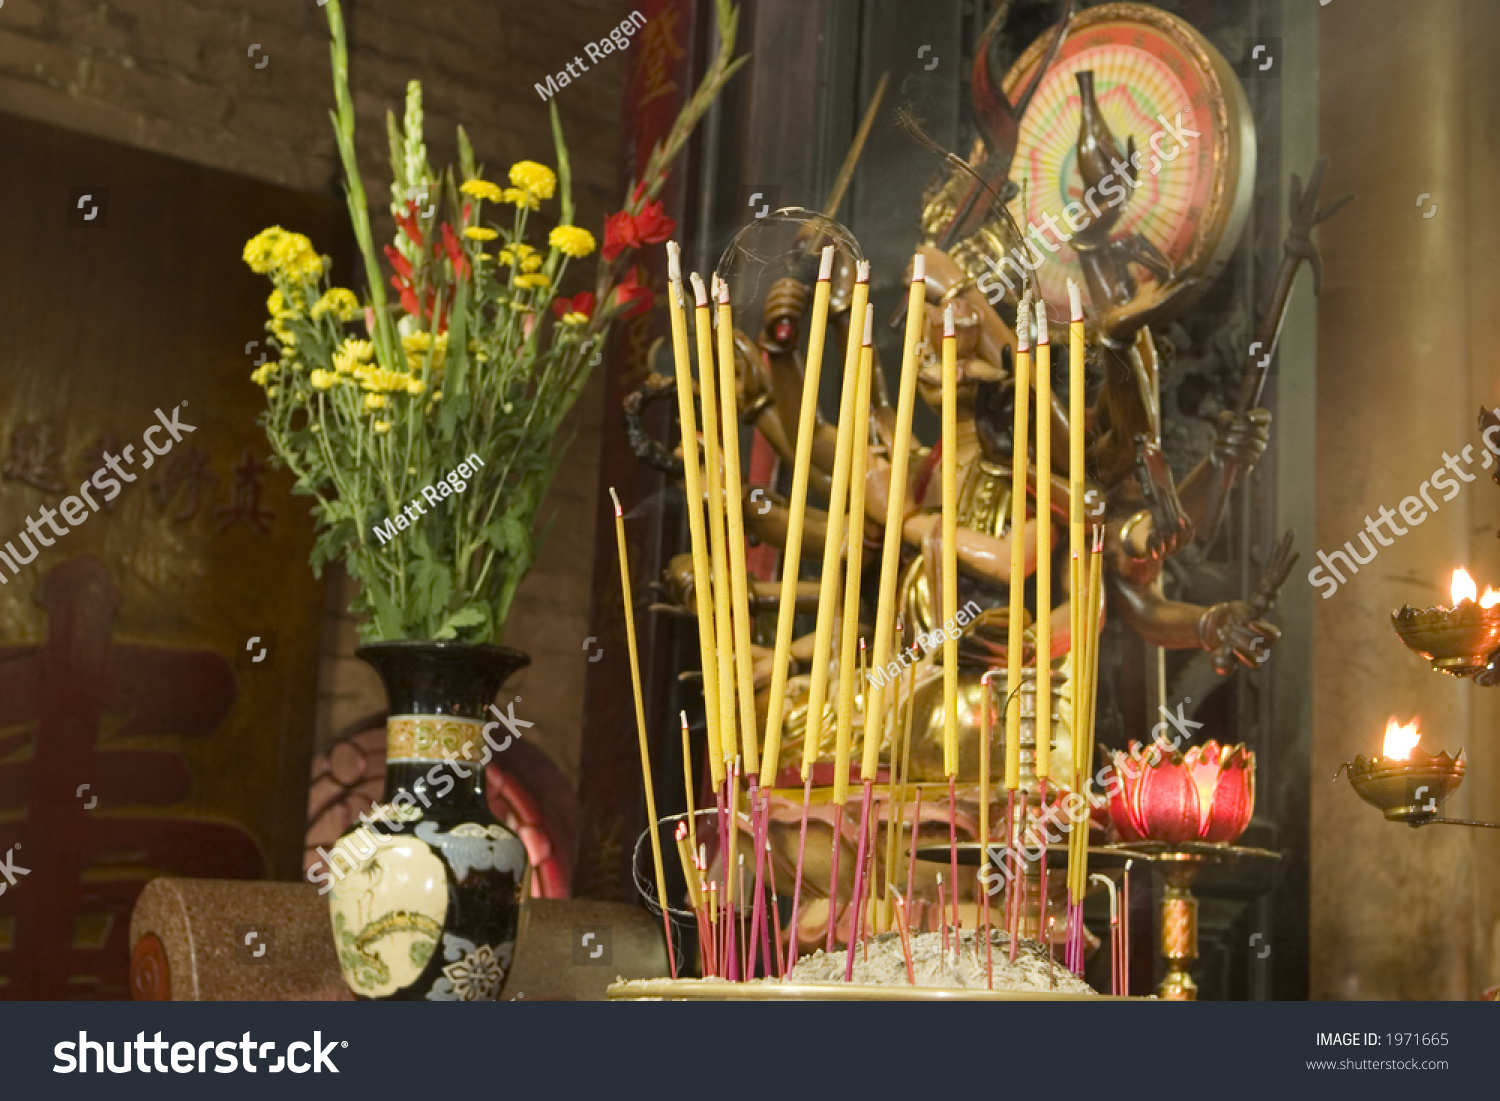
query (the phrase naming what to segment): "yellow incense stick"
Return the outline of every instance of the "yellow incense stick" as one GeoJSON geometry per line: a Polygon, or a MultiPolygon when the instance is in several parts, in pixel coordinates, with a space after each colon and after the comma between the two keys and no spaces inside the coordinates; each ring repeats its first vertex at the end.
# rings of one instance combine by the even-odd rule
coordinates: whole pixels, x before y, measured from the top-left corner
{"type": "MultiPolygon", "coordinates": [[[[833,802],[841,807],[847,800],[857,677],[861,675],[859,626],[860,594],[862,576],[866,478],[869,450],[869,426],[873,365],[872,335],[874,306],[865,304],[863,316],[863,331],[854,408],[853,443],[851,457],[845,586],[841,607],[842,625],[840,648],[833,802]]],[[[855,303],[867,303],[868,283],[855,286],[855,303]]],[[[861,690],[867,703],[869,686],[867,682],[861,690]]],[[[859,315],[851,313],[851,322],[858,323],[859,315]]]]}
{"type": "Polygon", "coordinates": [[[1079,759],[1078,718],[1080,714],[1082,680],[1078,639],[1082,626],[1081,608],[1086,589],[1082,582],[1083,556],[1087,551],[1084,523],[1085,404],[1084,327],[1080,286],[1070,278],[1067,282],[1070,306],[1069,379],[1069,434],[1070,558],[1071,570],[1069,596],[1071,627],[1072,672],[1069,681],[1069,693],[1074,731],[1074,772],[1087,768],[1087,762],[1079,759]]]}
{"type": "Polygon", "coordinates": [[[1051,559],[1052,548],[1051,497],[1051,373],[1049,326],[1045,301],[1039,299],[1036,305],[1036,481],[1037,549],[1036,572],[1036,620],[1034,632],[1036,653],[1036,776],[1045,781],[1050,775],[1052,721],[1051,660],[1051,614],[1052,604],[1051,559]]]}
{"type": "Polygon", "coordinates": [[[638,658],[637,642],[633,616],[633,600],[622,506],[612,486],[609,490],[614,510],[628,652],[636,717],[641,768],[645,790],[649,827],[659,904],[666,914],[667,901],[662,850],[654,793],[654,783],[651,766],[638,658]]]}
{"type": "Polygon", "coordinates": [[[1014,394],[1014,412],[1011,502],[1009,598],[1005,724],[1005,786],[1010,792],[1019,789],[1020,741],[1020,701],[1018,687],[1021,682],[1024,649],[1025,533],[1026,529],[1030,390],[1030,333],[1032,318],[1029,299],[1023,298],[1017,310],[1014,394]]]}
{"type": "Polygon", "coordinates": [[[737,755],[733,657],[733,633],[729,558],[725,534],[724,489],[719,440],[719,413],[710,303],[701,277],[695,272],[691,277],[696,299],[695,315],[700,385],[702,392],[708,507],[709,546],[712,565],[712,598],[714,607],[717,698],[713,706],[717,709],[721,740],[714,778],[715,789],[723,782],[726,767],[737,755]]]}
{"type": "Polygon", "coordinates": [[[688,718],[686,711],[680,712],[686,809],[688,826],[692,837],[696,837],[695,782],[692,766],[692,757],[688,718]]]}
{"type": "MultiPolygon", "coordinates": [[[[827,325],[834,247],[831,243],[823,248],[815,291],[795,450],[787,533],[783,556],[781,585],[766,726],[766,738],[760,778],[762,786],[771,786],[778,770],[785,702],[785,690],[795,614],[796,587],[800,576],[801,550],[813,439],[816,429],[818,396],[827,325]]],[[[821,716],[821,704],[818,712],[808,711],[807,729],[810,735],[817,727],[821,716]]],[[[824,560],[838,560],[833,550],[825,546],[824,560]]]]}
{"type": "MultiPolygon", "coordinates": [[[[708,748],[714,784],[717,789],[724,777],[720,737],[719,689],[716,662],[716,628],[710,588],[711,569],[703,511],[703,488],[700,476],[693,383],[680,272],[680,250],[675,242],[668,242],[669,300],[676,385],[681,430],[685,488],[693,564],[694,584],[706,718],[708,748]]],[[[709,419],[705,402],[705,423],[709,419]]]]}
{"type": "Polygon", "coordinates": [[[723,432],[722,437],[725,495],[733,621],[734,660],[737,677],[741,739],[746,775],[753,777],[759,772],[759,750],[754,693],[751,645],[751,627],[742,507],[738,415],[735,397],[735,376],[732,313],[727,282],[721,279],[719,284],[718,321],[719,382],[723,432]]]}
{"type": "Polygon", "coordinates": [[[944,330],[942,342],[942,431],[941,439],[942,509],[941,613],[943,633],[944,765],[946,778],[955,778],[958,770],[958,682],[956,624],[957,614],[957,380],[956,341],[953,307],[949,304],[944,313],[944,330]]]}
{"type": "MultiPolygon", "coordinates": [[[[821,740],[822,714],[827,697],[833,630],[838,608],[838,583],[845,554],[843,547],[846,531],[846,508],[851,486],[851,474],[856,450],[863,450],[865,442],[856,438],[856,425],[859,420],[859,397],[861,350],[860,324],[864,318],[868,296],[869,263],[859,260],[849,317],[850,321],[844,368],[833,476],[830,488],[811,669],[800,777],[806,784],[816,759],[821,740]]],[[[860,533],[850,530],[848,534],[849,555],[858,555],[860,533]]],[[[862,484],[855,490],[862,494],[862,484]]]]}
{"type": "Polygon", "coordinates": [[[918,349],[925,313],[925,259],[919,252],[914,258],[909,294],[895,432],[890,459],[890,474],[874,646],[871,683],[866,686],[867,699],[861,779],[872,783],[876,778],[884,724],[884,683],[889,677],[898,572],[906,504],[912,421],[916,395],[918,349]]]}

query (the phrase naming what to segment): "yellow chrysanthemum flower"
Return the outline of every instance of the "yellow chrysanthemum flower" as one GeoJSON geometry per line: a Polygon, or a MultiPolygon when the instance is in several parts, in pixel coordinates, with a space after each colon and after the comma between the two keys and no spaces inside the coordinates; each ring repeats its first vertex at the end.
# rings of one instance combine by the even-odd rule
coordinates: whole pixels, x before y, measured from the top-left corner
{"type": "Polygon", "coordinates": [[[460,185],[460,191],[468,196],[482,200],[498,203],[502,201],[502,191],[498,185],[482,179],[471,179],[460,185]]]}
{"type": "Polygon", "coordinates": [[[481,226],[466,227],[462,234],[467,238],[478,241],[487,241],[492,240],[498,237],[498,233],[493,229],[481,226]]]}
{"type": "Polygon", "coordinates": [[[539,255],[533,254],[522,258],[520,264],[522,272],[527,273],[538,271],[543,265],[543,258],[539,255]]]}
{"type": "Polygon", "coordinates": [[[380,368],[366,369],[361,376],[361,385],[365,390],[375,392],[394,392],[403,390],[412,376],[407,373],[380,368]]]}
{"type": "Polygon", "coordinates": [[[432,346],[432,337],[430,333],[423,331],[418,331],[407,334],[402,337],[403,348],[408,355],[425,353],[432,346]]]}
{"type": "Polygon", "coordinates": [[[271,325],[271,332],[278,345],[284,349],[295,348],[297,341],[296,334],[278,320],[271,325]]]}
{"type": "Polygon", "coordinates": [[[309,380],[314,389],[325,391],[331,388],[338,380],[338,375],[333,372],[320,369],[314,369],[309,376],[309,380]]]}
{"type": "Polygon", "coordinates": [[[541,199],[549,199],[553,198],[556,182],[556,174],[549,168],[534,161],[524,160],[511,166],[508,176],[512,186],[526,190],[541,199]]]}
{"type": "Polygon", "coordinates": [[[332,360],[333,367],[338,374],[344,375],[353,374],[359,366],[358,361],[345,351],[339,351],[334,353],[332,360]]]}
{"type": "Polygon", "coordinates": [[[279,387],[275,386],[271,386],[267,388],[266,392],[268,399],[275,398],[279,392],[279,387]]]}
{"type": "Polygon", "coordinates": [[[298,317],[303,306],[303,301],[300,294],[293,287],[293,294],[289,300],[279,288],[274,290],[267,300],[267,311],[274,319],[285,320],[298,317]]]}
{"type": "Polygon", "coordinates": [[[560,225],[551,230],[549,237],[549,245],[567,256],[574,258],[583,258],[595,250],[595,240],[592,234],[584,228],[572,225],[560,225]]]}
{"type": "Polygon", "coordinates": [[[568,325],[576,325],[586,323],[589,319],[588,315],[574,311],[566,313],[560,318],[560,323],[568,325]]]}
{"type": "Polygon", "coordinates": [[[271,248],[270,267],[287,279],[314,279],[323,273],[323,260],[313,248],[309,239],[304,235],[282,231],[271,248]]]}
{"type": "Polygon", "coordinates": [[[420,395],[426,388],[426,384],[421,378],[411,378],[406,383],[406,392],[411,395],[420,395]]]}
{"type": "Polygon", "coordinates": [[[525,189],[513,188],[506,188],[503,194],[503,201],[514,205],[518,208],[524,208],[534,211],[539,209],[540,204],[535,194],[525,189]]]}
{"type": "Polygon", "coordinates": [[[341,346],[340,351],[361,362],[367,362],[372,359],[374,352],[372,341],[353,338],[346,338],[341,346]]]}
{"type": "Polygon", "coordinates": [[[374,432],[381,434],[388,432],[391,426],[389,422],[381,421],[374,421],[371,426],[374,432]]]}
{"type": "Polygon", "coordinates": [[[272,270],[276,247],[286,235],[286,231],[277,225],[266,229],[251,239],[245,246],[243,252],[244,261],[255,273],[266,274],[272,270]]]}
{"type": "Polygon", "coordinates": [[[388,405],[388,398],[383,394],[370,393],[365,395],[363,406],[365,412],[371,412],[380,409],[385,409],[388,405]]]}
{"type": "Polygon", "coordinates": [[[268,362],[251,372],[250,378],[256,384],[264,387],[274,372],[277,364],[268,362]]]}
{"type": "Polygon", "coordinates": [[[516,276],[514,281],[516,286],[528,289],[544,289],[550,285],[550,280],[544,273],[535,272],[527,273],[516,276]]]}
{"type": "Polygon", "coordinates": [[[320,319],[325,314],[331,314],[342,324],[354,319],[360,313],[360,304],[353,292],[346,288],[331,288],[316,302],[309,313],[314,320],[320,319]]]}

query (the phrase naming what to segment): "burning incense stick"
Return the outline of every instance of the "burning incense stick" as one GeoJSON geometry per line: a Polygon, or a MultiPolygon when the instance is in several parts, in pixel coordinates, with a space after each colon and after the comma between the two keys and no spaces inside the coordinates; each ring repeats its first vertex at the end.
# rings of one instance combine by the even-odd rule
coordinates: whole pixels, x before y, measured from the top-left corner
{"type": "Polygon", "coordinates": [[[699,379],[703,416],[704,459],[706,467],[707,525],[709,553],[712,570],[708,598],[712,603],[713,677],[715,692],[710,704],[705,680],[706,710],[711,713],[719,741],[710,741],[709,747],[715,787],[723,783],[727,764],[737,755],[732,656],[733,644],[728,552],[725,544],[722,466],[719,442],[719,407],[711,325],[710,302],[700,275],[692,273],[691,280],[695,296],[695,323],[699,379]]]}
{"type": "Polygon", "coordinates": [[[695,779],[693,774],[691,744],[687,714],[685,710],[680,712],[683,756],[684,784],[689,842],[690,848],[696,845],[695,779]]]}
{"type": "Polygon", "coordinates": [[[905,912],[905,900],[899,894],[895,896],[896,916],[910,985],[915,986],[915,979],[910,937],[905,912]]]}
{"type": "MultiPolygon", "coordinates": [[[[925,311],[925,260],[919,252],[913,259],[894,441],[890,458],[888,498],[872,667],[882,672],[891,660],[897,579],[905,513],[912,420],[916,395],[918,351],[925,311]]],[[[866,700],[863,755],[861,771],[864,793],[857,852],[854,897],[857,915],[863,902],[865,845],[868,841],[872,786],[877,777],[879,753],[883,740],[885,712],[883,682],[868,682],[865,687],[866,700]]],[[[846,982],[852,980],[853,954],[847,957],[846,982]]]]}
{"type": "Polygon", "coordinates": [[[958,646],[954,624],[957,620],[957,367],[954,310],[951,304],[944,311],[941,357],[942,372],[942,410],[941,457],[942,499],[941,614],[944,627],[943,652],[944,749],[944,771],[951,784],[958,772],[958,646]]]}
{"type": "MultiPolygon", "coordinates": [[[[813,441],[816,430],[818,395],[826,334],[834,250],[830,243],[822,251],[809,332],[809,345],[802,386],[802,399],[797,431],[791,494],[788,504],[788,523],[782,566],[782,574],[766,725],[765,753],[760,772],[760,784],[764,787],[774,784],[778,768],[785,702],[785,692],[795,614],[796,587],[800,576],[801,551],[813,441]]],[[[808,731],[812,730],[822,711],[808,713],[808,731]]],[[[836,550],[825,545],[824,559],[837,561],[836,550]]],[[[852,357],[853,343],[851,330],[850,351],[852,357]]]]}
{"type": "Polygon", "coordinates": [[[1011,493],[1010,556],[1007,661],[1007,704],[1005,708],[1005,787],[1013,794],[1020,786],[1020,696],[1017,690],[1022,678],[1024,647],[1025,593],[1026,491],[1029,469],[1028,458],[1030,387],[1030,333],[1032,317],[1029,299],[1023,298],[1017,310],[1011,493]]]}
{"type": "MultiPolygon", "coordinates": [[[[669,302],[671,312],[675,374],[682,439],[684,478],[692,555],[697,618],[710,764],[715,788],[724,781],[724,770],[721,750],[717,675],[715,617],[710,598],[709,580],[712,576],[703,511],[703,489],[700,474],[691,366],[682,293],[679,261],[680,251],[675,242],[668,242],[669,302]]],[[[705,402],[705,429],[712,417],[705,402]]],[[[716,472],[709,467],[709,482],[714,483],[716,472]]]]}
{"type": "Polygon", "coordinates": [[[633,600],[622,506],[612,486],[609,494],[613,503],[617,538],[624,616],[636,716],[641,767],[645,791],[654,869],[672,975],[675,980],[677,971],[667,896],[658,818],[654,795],[654,781],[651,766],[638,659],[637,645],[633,614],[633,600]]]}
{"type": "MultiPolygon", "coordinates": [[[[890,458],[888,504],[885,520],[880,586],[872,663],[874,670],[883,671],[891,660],[894,620],[897,608],[896,589],[906,504],[912,421],[916,395],[918,351],[925,311],[925,260],[919,252],[913,259],[894,438],[890,458]]],[[[868,703],[861,780],[872,783],[877,777],[879,753],[882,742],[884,710],[883,683],[871,683],[866,686],[868,703]]]]}
{"type": "Polygon", "coordinates": [[[745,557],[738,413],[735,398],[735,375],[732,313],[728,282],[721,279],[719,283],[717,340],[725,495],[724,505],[726,517],[733,619],[734,658],[738,691],[741,744],[746,776],[753,781],[758,774],[760,758],[754,692],[751,645],[751,621],[748,598],[748,575],[745,557]]]}
{"type": "Polygon", "coordinates": [[[1036,304],[1037,343],[1036,348],[1036,504],[1037,526],[1035,647],[1036,653],[1036,774],[1039,781],[1050,779],[1052,716],[1051,622],[1052,600],[1051,554],[1052,550],[1051,491],[1051,367],[1049,325],[1045,301],[1040,299],[1036,304]]]}
{"type": "MultiPolygon", "coordinates": [[[[863,543],[870,404],[873,369],[872,335],[874,308],[867,304],[865,310],[858,383],[856,394],[853,450],[851,457],[849,517],[847,527],[848,551],[845,576],[839,670],[839,688],[833,792],[834,815],[829,894],[829,915],[826,951],[833,951],[839,884],[838,872],[842,838],[842,825],[847,799],[856,693],[856,676],[862,676],[863,639],[859,635],[859,603],[863,558],[863,543]]],[[[869,681],[865,680],[859,692],[863,705],[862,728],[869,729],[869,681]]],[[[862,289],[856,284],[855,295],[862,289]]]]}
{"type": "MultiPolygon", "coordinates": [[[[848,496],[849,512],[846,530],[848,550],[842,611],[843,616],[840,649],[833,803],[842,808],[847,799],[856,691],[855,679],[858,674],[859,600],[862,569],[866,478],[868,453],[869,402],[872,384],[873,358],[872,335],[874,308],[866,303],[863,318],[863,332],[854,407],[848,496]]],[[[868,282],[855,285],[855,303],[868,302],[868,282]]],[[[859,689],[868,706],[868,683],[859,689]]]]}
{"type": "MultiPolygon", "coordinates": [[[[844,551],[846,503],[850,493],[854,453],[866,445],[856,434],[861,383],[862,343],[855,322],[867,313],[869,263],[859,260],[850,313],[851,322],[845,358],[833,476],[829,496],[801,766],[801,776],[804,789],[790,925],[792,932],[788,961],[794,965],[813,768],[821,742],[822,718],[827,694],[834,622],[839,609],[838,586],[843,559],[859,555],[862,532],[848,531],[848,552],[844,551]]],[[[857,628],[858,604],[844,614],[852,618],[857,628]]],[[[844,753],[844,770],[847,775],[847,738],[844,753]]]]}

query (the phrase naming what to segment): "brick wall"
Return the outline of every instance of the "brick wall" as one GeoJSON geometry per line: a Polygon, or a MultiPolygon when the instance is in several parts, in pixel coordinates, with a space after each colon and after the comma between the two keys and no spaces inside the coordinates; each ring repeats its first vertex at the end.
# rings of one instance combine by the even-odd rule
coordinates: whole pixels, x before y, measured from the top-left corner
{"type": "MultiPolygon", "coordinates": [[[[315,0],[4,0],[0,10],[0,110],[298,189],[333,193],[340,171],[327,113],[332,102],[325,17],[315,0]]],[[[407,80],[423,81],[430,160],[437,167],[455,158],[454,126],[462,122],[492,179],[522,157],[553,163],[548,112],[533,88],[630,14],[630,4],[600,0],[440,0],[345,0],[359,161],[373,208],[380,212],[389,194],[384,112],[401,109],[407,80]]],[[[598,512],[594,493],[602,407],[600,375],[578,403],[578,432],[546,509],[559,512],[550,543],[516,598],[506,642],[533,654],[534,665],[512,683],[541,746],[575,778],[580,743],[592,541],[598,512]]],[[[611,54],[557,95],[572,162],[579,223],[599,231],[605,213],[618,205],[616,169],[624,59],[611,54]]],[[[351,655],[355,634],[346,612],[349,581],[339,573],[329,594],[317,735],[321,743],[355,718],[384,706],[377,679],[351,655]]]]}

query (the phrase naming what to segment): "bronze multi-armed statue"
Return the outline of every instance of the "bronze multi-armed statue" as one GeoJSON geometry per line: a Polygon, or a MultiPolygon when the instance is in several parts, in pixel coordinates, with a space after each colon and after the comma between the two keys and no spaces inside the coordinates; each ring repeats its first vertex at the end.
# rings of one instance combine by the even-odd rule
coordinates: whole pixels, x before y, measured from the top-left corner
{"type": "MultiPolygon", "coordinates": [[[[1098,105],[1093,71],[1075,71],[1079,110],[1076,167],[1085,194],[1117,174],[1124,200],[1100,210],[1070,239],[1086,290],[1091,401],[1086,411],[1086,515],[1104,534],[1107,607],[1152,647],[1207,650],[1220,674],[1262,662],[1280,633],[1266,618],[1291,564],[1289,539],[1280,545],[1255,596],[1206,606],[1170,600],[1160,584],[1164,562],[1196,540],[1210,542],[1235,480],[1252,468],[1267,446],[1271,416],[1257,405],[1264,373],[1248,381],[1239,408],[1221,413],[1210,452],[1178,483],[1162,453],[1157,350],[1150,331],[1182,310],[1205,284],[1212,250],[1192,250],[1194,263],[1180,266],[1141,233],[1118,228],[1132,201],[1141,164],[1132,138],[1123,157],[1098,105]]],[[[1046,258],[1004,205],[1018,190],[1009,180],[1027,106],[1057,54],[1072,11],[1068,9],[1015,103],[990,78],[988,52],[1005,5],[979,44],[971,85],[981,136],[967,162],[950,155],[951,173],[928,192],[921,218],[927,309],[918,392],[934,410],[940,402],[939,346],[945,309],[952,306],[958,341],[959,603],[980,606],[960,641],[960,781],[978,776],[981,677],[1004,677],[1008,632],[1012,493],[1023,491],[1032,502],[1024,528],[1027,577],[1034,573],[1038,523],[1053,524],[1055,606],[1038,610],[1028,584],[1027,648],[1036,615],[1052,619],[1052,656],[1066,676],[1070,625],[1066,536],[1070,506],[1067,405],[1054,395],[1051,516],[1035,516],[1035,458],[1031,456],[1026,486],[1013,486],[1011,443],[1017,306],[1040,293],[1032,274],[1046,258]]],[[[735,333],[738,409],[789,467],[793,462],[802,389],[801,345],[811,280],[791,269],[773,282],[764,300],[760,333],[735,333]]],[[[911,456],[899,586],[905,647],[941,627],[935,583],[941,536],[938,448],[919,448],[911,456]]],[[[864,576],[874,581],[889,489],[892,414],[876,371],[865,486],[866,531],[848,541],[850,552],[866,555],[864,576]]],[[[942,780],[941,649],[917,662],[911,689],[910,781],[942,780]]],[[[782,768],[795,770],[806,738],[818,739],[818,761],[831,763],[835,724],[831,704],[820,717],[806,714],[810,636],[793,644],[781,752],[782,768]]],[[[1282,278],[1259,330],[1268,351],[1273,347],[1298,263],[1318,260],[1306,233],[1332,210],[1316,210],[1321,163],[1304,194],[1294,176],[1293,224],[1282,278]]],[[[745,488],[746,532],[762,543],[784,546],[788,514],[776,494],[745,488]]],[[[853,260],[841,254],[831,297],[829,347],[841,348],[847,333],[853,260]]],[[[819,415],[812,452],[811,492],[826,494],[834,464],[835,426],[819,415]]],[[[686,615],[693,609],[691,563],[683,555],[666,570],[663,607],[686,615]]],[[[801,545],[805,560],[824,555],[825,515],[809,506],[801,545]]],[[[1054,729],[1054,752],[1067,760],[1072,717],[1060,699],[1054,729]]],[[[923,821],[969,821],[973,796],[965,806],[924,806],[923,821]]],[[[770,648],[758,652],[756,684],[762,723],[771,676],[770,648]]],[[[773,810],[772,844],[785,869],[796,843],[794,827],[777,832],[773,810]]],[[[642,435],[635,423],[641,458],[671,468],[671,455],[642,435]]],[[[774,608],[780,583],[751,586],[760,609],[774,608]]],[[[799,611],[812,611],[819,586],[809,579],[799,586],[799,611]]],[[[1232,249],[1244,211],[1217,222],[1232,249]]],[[[868,634],[869,609],[847,608],[868,634]]],[[[812,923],[829,920],[827,908],[804,915],[812,923]]],[[[811,858],[807,882],[821,882],[811,858]]],[[[1248,192],[1226,199],[1244,206],[1248,192]]],[[[822,934],[804,926],[804,941],[822,934]]],[[[795,825],[795,807],[782,823],[795,825]]]]}

